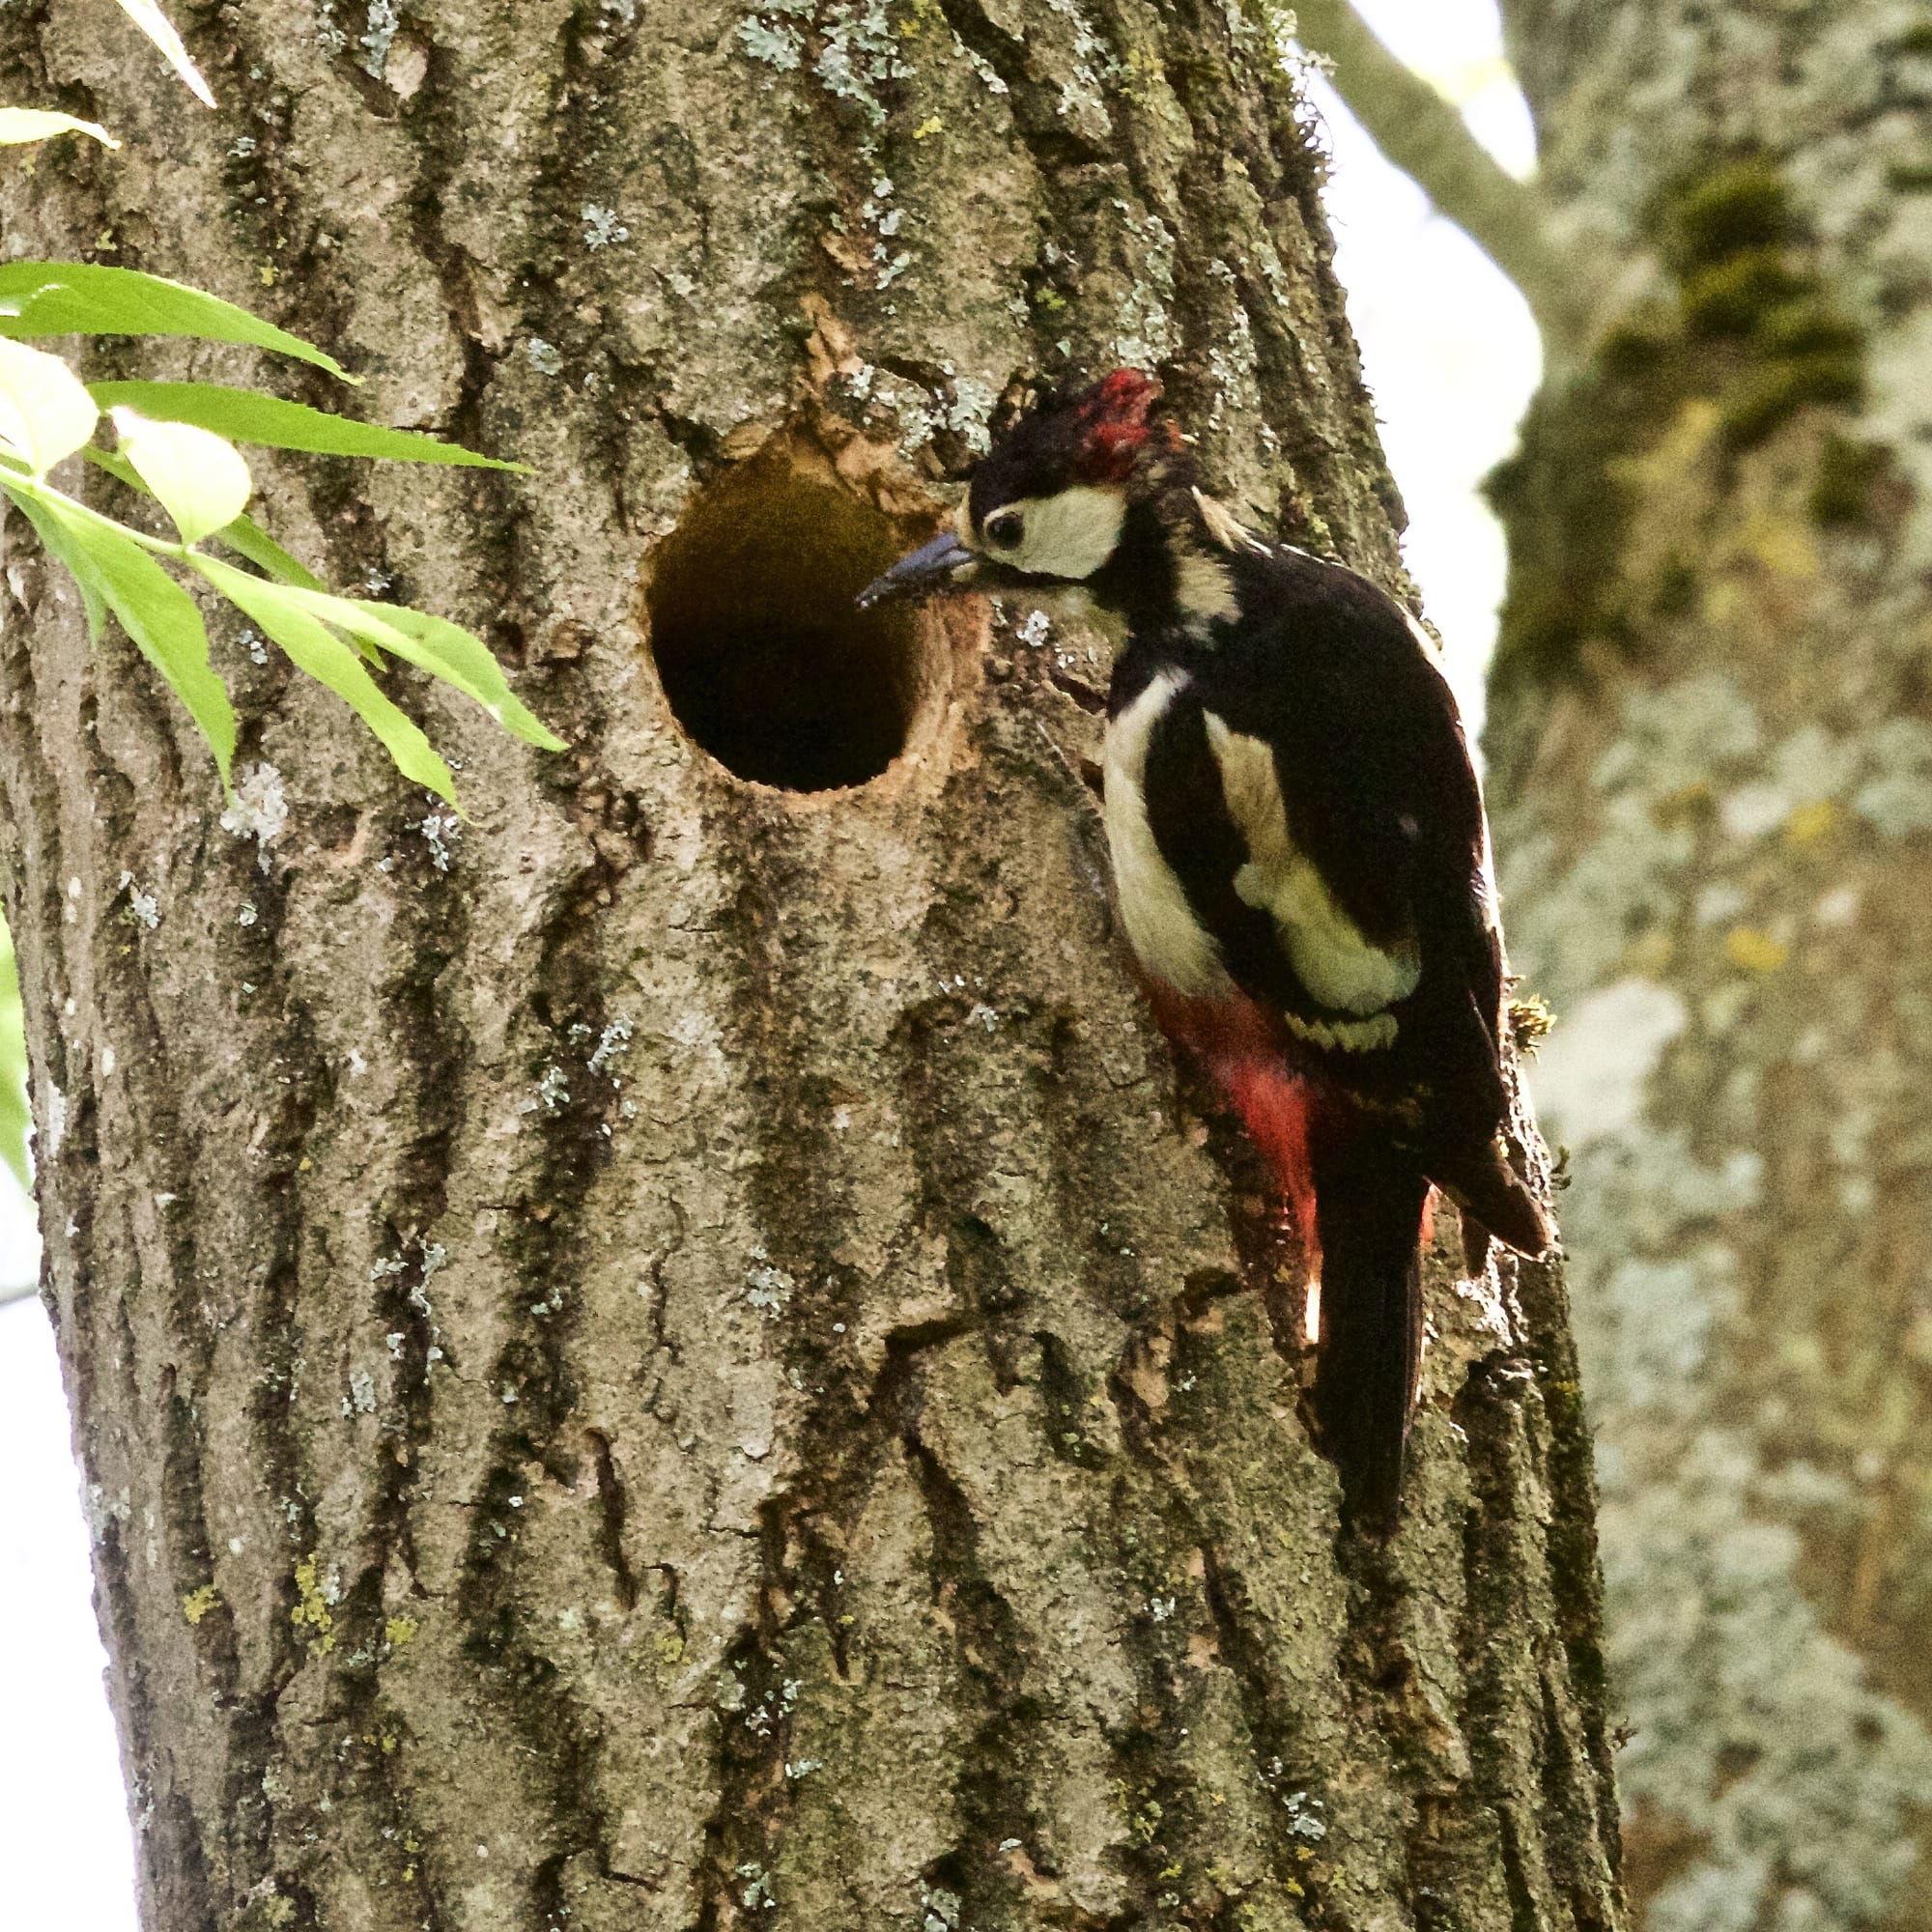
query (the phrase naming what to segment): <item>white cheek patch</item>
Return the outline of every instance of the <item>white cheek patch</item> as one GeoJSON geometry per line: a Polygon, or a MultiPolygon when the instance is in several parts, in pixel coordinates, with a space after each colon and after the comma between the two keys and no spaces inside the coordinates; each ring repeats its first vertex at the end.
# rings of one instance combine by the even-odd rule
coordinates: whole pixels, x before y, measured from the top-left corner
{"type": "Polygon", "coordinates": [[[1119,541],[1125,516],[1125,497],[1119,488],[1077,485],[1049,497],[1026,499],[1010,506],[1025,517],[1020,542],[1012,548],[986,547],[1000,560],[1029,573],[1082,582],[1107,563],[1119,541]]]}
{"type": "Polygon", "coordinates": [[[1235,990],[1212,935],[1198,922],[1180,882],[1161,854],[1148,818],[1144,788],[1149,741],[1163,713],[1190,681],[1184,673],[1169,669],[1153,679],[1110,724],[1106,732],[1104,814],[1122,920],[1130,949],[1148,975],[1188,997],[1228,997],[1235,990]]]}
{"type": "MultiPolygon", "coordinates": [[[[1269,915],[1295,973],[1311,995],[1328,1009],[1372,1017],[1414,991],[1420,978],[1420,952],[1412,938],[1388,950],[1372,945],[1341,907],[1312,860],[1293,841],[1270,746],[1261,739],[1235,731],[1211,711],[1203,715],[1230,813],[1251,856],[1233,880],[1235,891],[1244,902],[1269,915]]],[[[1378,1039],[1338,1039],[1332,1043],[1353,1047],[1382,1043],[1378,1039]]]]}

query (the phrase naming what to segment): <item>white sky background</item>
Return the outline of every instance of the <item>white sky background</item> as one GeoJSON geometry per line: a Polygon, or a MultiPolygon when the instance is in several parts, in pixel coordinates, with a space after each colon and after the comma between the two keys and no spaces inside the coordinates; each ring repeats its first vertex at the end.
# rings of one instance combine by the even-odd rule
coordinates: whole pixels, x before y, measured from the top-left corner
{"type": "MultiPolygon", "coordinates": [[[[1385,164],[1326,88],[1315,93],[1331,133],[1335,171],[1327,201],[1338,242],[1338,266],[1382,426],[1383,441],[1409,512],[1406,555],[1447,647],[1449,670],[1474,728],[1503,577],[1503,541],[1474,487],[1508,448],[1540,369],[1536,333],[1520,298],[1472,243],[1431,212],[1419,189],[1385,164]]],[[[48,1321],[35,1298],[0,1309],[0,1923],[71,1932],[133,1932],[130,1848],[114,1735],[104,1699],[77,1482],[48,1321]]],[[[1462,103],[1472,125],[1509,167],[1526,172],[1534,155],[1527,114],[1502,62],[1494,0],[1357,0],[1358,8],[1387,43],[1462,103]]],[[[37,1245],[29,1213],[11,1179],[0,1174],[0,1287],[33,1277],[37,1245]]]]}
{"type": "MultiPolygon", "coordinates": [[[[1462,231],[1434,213],[1420,188],[1385,162],[1329,88],[1318,81],[1310,93],[1329,130],[1334,162],[1326,202],[1337,243],[1336,265],[1375,401],[1383,444],[1409,515],[1404,554],[1445,646],[1445,665],[1473,737],[1483,717],[1483,679],[1492,649],[1505,566],[1503,534],[1476,490],[1481,480],[1514,446],[1518,423],[1541,374],[1541,349],[1535,326],[1519,292],[1462,231]]],[[[1495,0],[1355,0],[1356,10],[1388,45],[1460,105],[1475,132],[1510,171],[1527,175],[1534,163],[1534,137],[1526,105],[1503,57],[1495,0]]]]}

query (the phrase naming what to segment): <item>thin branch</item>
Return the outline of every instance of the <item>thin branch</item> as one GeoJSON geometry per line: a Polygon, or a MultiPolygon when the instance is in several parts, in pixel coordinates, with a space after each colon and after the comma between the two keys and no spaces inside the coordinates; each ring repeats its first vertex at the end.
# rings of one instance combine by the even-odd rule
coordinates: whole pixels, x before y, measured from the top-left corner
{"type": "Polygon", "coordinates": [[[1295,0],[1296,40],[1333,61],[1333,86],[1389,161],[1411,177],[1445,216],[1463,229],[1522,292],[1553,354],[1567,356],[1579,351],[1586,337],[1593,273],[1554,240],[1548,203],[1536,186],[1511,177],[1477,141],[1455,106],[1383,44],[1346,0],[1295,0]]]}
{"type": "Polygon", "coordinates": [[[0,1308],[33,1296],[39,1293],[39,1280],[29,1280],[24,1282],[0,1285],[0,1308]]]}

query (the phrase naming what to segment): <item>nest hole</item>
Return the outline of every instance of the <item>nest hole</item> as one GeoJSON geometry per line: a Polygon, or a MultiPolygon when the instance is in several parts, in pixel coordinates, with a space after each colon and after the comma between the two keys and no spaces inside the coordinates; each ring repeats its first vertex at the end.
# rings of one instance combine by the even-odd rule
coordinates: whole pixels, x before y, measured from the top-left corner
{"type": "Polygon", "coordinates": [[[646,597],[651,653],[668,701],[680,725],[697,745],[739,778],[801,793],[853,787],[877,778],[903,753],[928,697],[944,678],[945,652],[937,625],[914,607],[890,605],[862,613],[855,606],[859,591],[911,544],[902,526],[860,497],[803,472],[781,453],[743,463],[696,497],[681,523],[656,550],[646,597]]]}

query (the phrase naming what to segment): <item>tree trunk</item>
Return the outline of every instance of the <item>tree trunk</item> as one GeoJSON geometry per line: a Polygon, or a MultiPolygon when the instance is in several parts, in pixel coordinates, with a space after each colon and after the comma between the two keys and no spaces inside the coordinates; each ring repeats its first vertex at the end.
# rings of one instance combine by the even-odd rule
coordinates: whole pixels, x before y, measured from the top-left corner
{"type": "Polygon", "coordinates": [[[1655,1932],[1932,1927],[1922,1808],[1932,1786],[1932,1309],[1926,1220],[1932,1034],[1924,963],[1932,944],[1932,39],[1921,8],[1866,0],[1826,6],[1512,3],[1504,11],[1543,139],[1545,180],[1577,246],[1613,288],[1595,355],[1546,391],[1495,490],[1511,529],[1512,580],[1492,690],[1491,768],[1517,965],[1559,1014],[1536,1087],[1571,1154],[1567,1221],[1603,1477],[1614,1675],[1635,1735],[1622,1757],[1632,1892],[1655,1932]]]}
{"type": "MultiPolygon", "coordinates": [[[[89,653],[72,594],[14,531],[4,735],[9,898],[27,983],[47,1272],[85,1466],[150,1928],[1137,1927],[1605,1928],[1618,1922],[1588,1469],[1559,1278],[1531,1268],[1459,1291],[1433,1270],[1434,1339],[1406,1525],[1386,1549],[1336,1539],[1336,1484],[1301,1421],[1298,1315],[1269,1279],[1270,1225],[1231,1128],[1194,1111],[1112,945],[1091,793],[1098,647],[968,605],[857,620],[851,593],[930,520],[1010,377],[1157,361],[1225,493],[1394,580],[1393,502],[1331,273],[1311,150],[1267,31],[1232,8],[1100,10],[1064,0],[706,8],[473,0],[438,20],[247,0],[197,39],[223,108],[202,117],[155,88],[146,47],[75,12],[8,27],[9,99],[50,82],[128,138],[119,156],[62,152],[6,192],[12,246],[142,265],[265,306],[367,373],[360,411],[527,460],[531,479],[303,464],[269,473],[271,520],[314,562],[478,623],[573,752],[546,759],[418,683],[395,687],[461,760],[467,823],[425,806],[333,702],[227,634],[256,838],[221,828],[211,762],[120,640],[89,653]]],[[[230,352],[194,349],[173,372],[246,378],[230,352]]]]}

